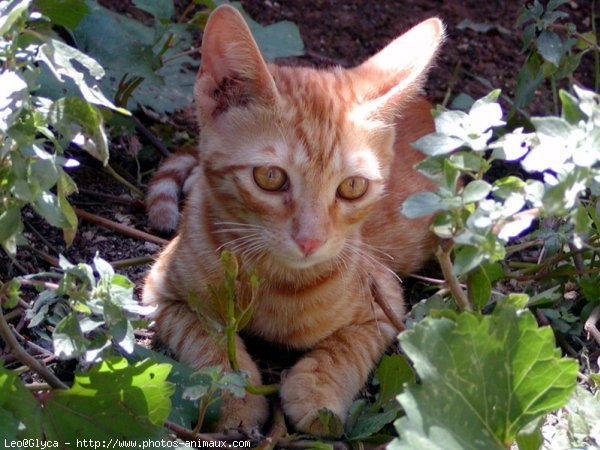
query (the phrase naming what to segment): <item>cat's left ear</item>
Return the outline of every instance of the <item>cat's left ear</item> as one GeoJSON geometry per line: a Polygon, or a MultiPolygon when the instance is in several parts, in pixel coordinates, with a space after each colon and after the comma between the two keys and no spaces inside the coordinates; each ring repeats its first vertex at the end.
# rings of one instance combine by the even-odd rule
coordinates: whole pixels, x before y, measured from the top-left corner
{"type": "Polygon", "coordinates": [[[390,43],[385,48],[351,71],[355,86],[361,103],[368,105],[368,108],[381,113],[393,113],[399,110],[406,99],[419,92],[428,70],[445,36],[445,28],[443,22],[437,18],[431,18],[420,23],[390,43]]]}

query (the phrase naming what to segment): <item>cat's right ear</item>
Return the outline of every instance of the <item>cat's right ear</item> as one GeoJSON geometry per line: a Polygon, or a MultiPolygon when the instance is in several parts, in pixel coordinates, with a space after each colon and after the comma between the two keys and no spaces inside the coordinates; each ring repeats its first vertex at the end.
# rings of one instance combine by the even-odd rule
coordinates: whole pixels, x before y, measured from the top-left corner
{"type": "Polygon", "coordinates": [[[233,107],[245,106],[255,102],[272,105],[277,97],[276,86],[251,32],[241,14],[233,6],[221,5],[212,13],[206,25],[201,47],[202,57],[201,66],[197,76],[194,91],[194,97],[201,117],[210,121],[233,107]]]}

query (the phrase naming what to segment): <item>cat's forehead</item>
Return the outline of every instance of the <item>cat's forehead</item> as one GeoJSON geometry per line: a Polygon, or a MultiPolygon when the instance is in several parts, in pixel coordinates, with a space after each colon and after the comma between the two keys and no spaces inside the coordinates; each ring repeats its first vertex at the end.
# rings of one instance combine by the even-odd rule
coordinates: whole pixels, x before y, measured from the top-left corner
{"type": "Polygon", "coordinates": [[[272,69],[280,100],[281,120],[290,144],[303,150],[295,155],[297,160],[306,160],[317,167],[331,167],[339,166],[345,158],[344,150],[350,146],[353,135],[352,125],[349,121],[349,112],[355,102],[350,80],[342,70],[322,71],[306,68],[296,68],[278,67],[272,69]]]}

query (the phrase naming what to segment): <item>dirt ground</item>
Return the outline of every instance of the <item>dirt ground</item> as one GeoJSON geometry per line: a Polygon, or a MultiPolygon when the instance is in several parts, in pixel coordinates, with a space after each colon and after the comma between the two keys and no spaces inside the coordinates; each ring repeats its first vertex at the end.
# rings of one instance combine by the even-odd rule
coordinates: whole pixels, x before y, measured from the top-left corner
{"type": "MultiPolygon", "coordinates": [[[[518,52],[521,45],[519,34],[511,32],[524,2],[508,0],[462,0],[458,1],[424,0],[326,0],[302,1],[245,0],[241,3],[254,19],[265,24],[287,19],[298,25],[306,48],[306,56],[285,60],[286,64],[351,66],[359,63],[382,47],[393,38],[425,18],[439,15],[447,25],[447,40],[426,86],[426,94],[434,102],[440,102],[449,91],[453,95],[463,92],[477,98],[490,91],[484,80],[510,94],[514,86],[515,76],[525,57],[518,52]],[[466,18],[476,24],[490,24],[490,30],[484,33],[459,26],[466,18]],[[452,75],[460,64],[460,70],[454,81],[452,75]]],[[[109,261],[153,255],[160,249],[159,245],[124,236],[100,226],[82,220],[73,245],[66,249],[59,231],[50,228],[31,211],[25,210],[26,235],[31,243],[31,248],[20,247],[16,265],[0,253],[0,279],[49,269],[47,258],[34,250],[56,257],[60,252],[73,261],[91,261],[96,252],[109,261]]],[[[82,192],[71,197],[72,203],[79,208],[141,230],[149,231],[142,203],[102,170],[98,163],[82,155],[82,166],[73,174],[82,192]]],[[[112,152],[114,165],[124,167],[123,174],[144,190],[148,176],[142,177],[142,184],[130,175],[135,172],[133,162],[119,151],[131,143],[114,142],[112,152]]],[[[590,4],[588,0],[568,2],[562,9],[572,14],[580,29],[589,29],[590,4]]],[[[593,62],[589,57],[575,76],[581,83],[591,85],[593,62]]],[[[121,270],[140,286],[148,265],[138,265],[121,270]]],[[[102,4],[132,15],[132,6],[125,0],[118,1],[104,0],[102,4]]],[[[543,91],[536,100],[535,109],[541,112],[549,110],[549,94],[543,91]]],[[[175,116],[172,121],[176,123],[181,119],[175,116]]]]}

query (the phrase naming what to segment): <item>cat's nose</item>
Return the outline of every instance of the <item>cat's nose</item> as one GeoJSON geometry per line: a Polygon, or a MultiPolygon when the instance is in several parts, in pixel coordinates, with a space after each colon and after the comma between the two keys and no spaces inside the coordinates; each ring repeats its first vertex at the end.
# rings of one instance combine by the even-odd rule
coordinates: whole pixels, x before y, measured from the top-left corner
{"type": "Polygon", "coordinates": [[[311,238],[302,238],[300,239],[296,239],[296,243],[305,256],[308,256],[316,251],[317,249],[323,245],[324,241],[319,239],[311,238]]]}

